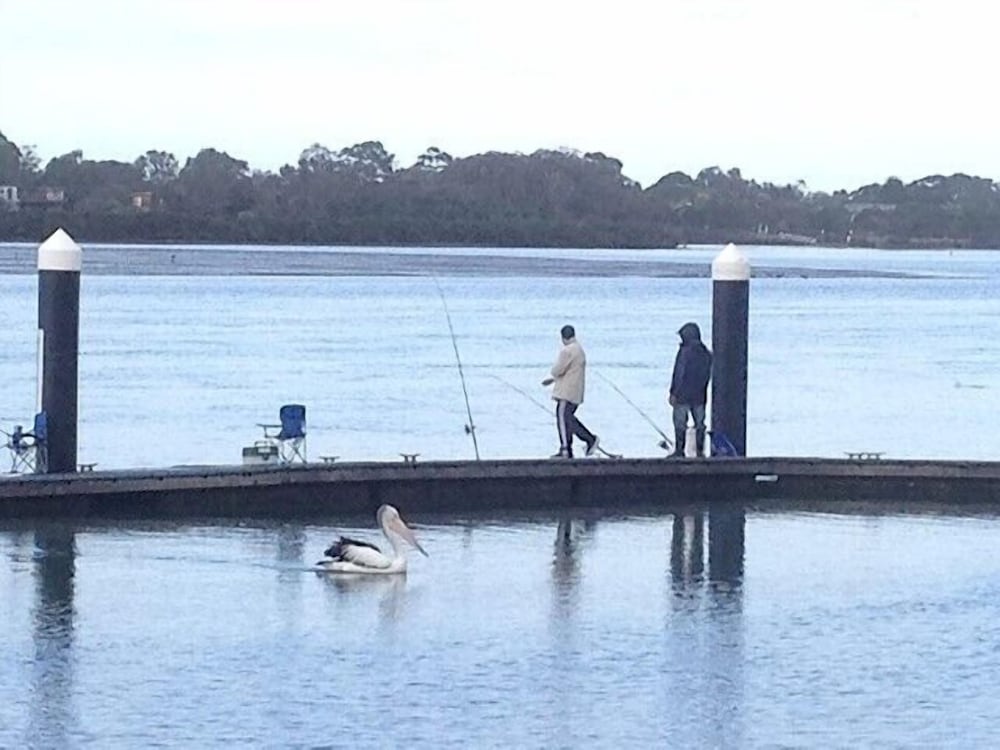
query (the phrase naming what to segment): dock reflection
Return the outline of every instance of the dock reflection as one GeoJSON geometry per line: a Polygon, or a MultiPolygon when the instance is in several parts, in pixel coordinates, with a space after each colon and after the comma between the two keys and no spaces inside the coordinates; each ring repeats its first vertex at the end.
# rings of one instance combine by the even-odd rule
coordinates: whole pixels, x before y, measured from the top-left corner
{"type": "Polygon", "coordinates": [[[34,661],[27,747],[66,747],[72,745],[71,739],[77,720],[73,699],[74,673],[73,649],[75,612],[74,598],[75,560],[75,533],[71,528],[53,526],[36,530],[34,555],[36,582],[36,602],[33,612],[34,661]]]}

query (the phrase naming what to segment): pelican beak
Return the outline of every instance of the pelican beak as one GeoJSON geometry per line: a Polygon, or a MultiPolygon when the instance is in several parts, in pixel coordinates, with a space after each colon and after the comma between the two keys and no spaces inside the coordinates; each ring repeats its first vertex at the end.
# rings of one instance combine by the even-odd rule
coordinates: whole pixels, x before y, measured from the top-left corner
{"type": "Polygon", "coordinates": [[[428,553],[422,547],[417,540],[413,532],[401,519],[397,517],[391,523],[393,529],[397,534],[425,556],[429,557],[428,553]]]}

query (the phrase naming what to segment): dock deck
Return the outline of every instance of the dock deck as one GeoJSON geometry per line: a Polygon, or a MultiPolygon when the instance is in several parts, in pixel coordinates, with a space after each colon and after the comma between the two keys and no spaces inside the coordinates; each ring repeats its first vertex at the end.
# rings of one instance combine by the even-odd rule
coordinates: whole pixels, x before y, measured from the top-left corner
{"type": "Polygon", "coordinates": [[[771,457],[682,459],[524,460],[312,463],[281,466],[194,466],[39,475],[10,475],[0,479],[0,518],[140,518],[237,517],[317,517],[334,513],[369,513],[381,503],[392,503],[410,512],[465,511],[511,509],[535,510],[591,506],[605,508],[697,502],[796,500],[812,506],[827,501],[929,502],[964,505],[1000,504],[1000,462],[929,460],[884,460],[771,457]]]}

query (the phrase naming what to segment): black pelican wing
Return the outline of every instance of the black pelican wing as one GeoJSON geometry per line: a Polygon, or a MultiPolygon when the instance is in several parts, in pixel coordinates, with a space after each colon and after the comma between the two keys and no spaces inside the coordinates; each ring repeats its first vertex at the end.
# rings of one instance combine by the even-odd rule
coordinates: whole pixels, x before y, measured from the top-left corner
{"type": "Polygon", "coordinates": [[[328,557],[335,560],[351,561],[352,557],[356,557],[356,552],[360,549],[366,548],[381,553],[380,548],[371,543],[342,536],[337,540],[323,553],[328,557]]]}

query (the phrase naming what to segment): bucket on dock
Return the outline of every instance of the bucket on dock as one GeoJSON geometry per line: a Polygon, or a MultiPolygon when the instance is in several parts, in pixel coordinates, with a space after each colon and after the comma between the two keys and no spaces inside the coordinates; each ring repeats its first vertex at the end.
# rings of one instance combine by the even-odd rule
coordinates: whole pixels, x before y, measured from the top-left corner
{"type": "Polygon", "coordinates": [[[686,428],[685,445],[685,457],[697,457],[697,433],[694,426],[689,426],[686,428]]]}

